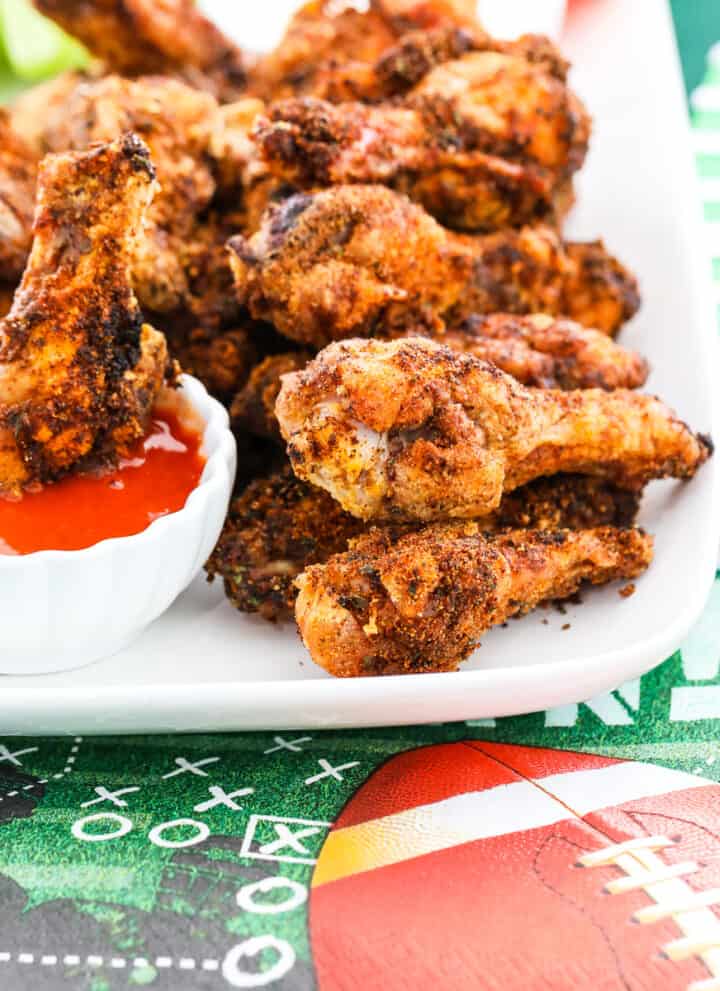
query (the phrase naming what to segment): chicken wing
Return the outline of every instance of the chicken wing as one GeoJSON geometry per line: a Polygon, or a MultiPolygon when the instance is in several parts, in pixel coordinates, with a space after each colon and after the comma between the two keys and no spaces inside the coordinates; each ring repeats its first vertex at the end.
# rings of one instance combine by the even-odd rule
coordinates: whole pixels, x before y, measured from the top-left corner
{"type": "MultiPolygon", "coordinates": [[[[346,550],[348,541],[363,531],[363,524],[344,510],[324,491],[300,481],[287,466],[283,471],[254,482],[233,502],[222,535],[206,567],[210,578],[223,578],[228,599],[242,612],[257,612],[270,621],[289,619],[292,614],[297,594],[295,578],[311,564],[325,563],[332,555],[346,550]]],[[[636,517],[639,499],[637,494],[622,490],[599,479],[571,475],[538,480],[504,497],[498,510],[479,524],[484,533],[518,526],[552,530],[563,528],[580,529],[605,525],[629,526],[636,517]]],[[[397,534],[410,531],[412,526],[395,527],[397,534]]]]}
{"type": "MultiPolygon", "coordinates": [[[[635,279],[615,260],[606,255],[607,281],[598,262],[589,271],[583,251],[563,244],[551,228],[542,226],[502,231],[474,237],[449,233],[420,207],[403,196],[381,185],[342,185],[311,194],[297,194],[268,209],[259,230],[249,238],[237,236],[228,243],[240,303],[247,305],[256,318],[270,320],[289,338],[320,348],[333,339],[408,331],[424,327],[435,331],[473,314],[499,312],[565,314],[580,322],[610,334],[636,311],[639,301],[635,279]]],[[[596,257],[605,253],[601,246],[592,246],[596,257]]]]}
{"type": "Polygon", "coordinates": [[[207,89],[227,102],[237,98],[245,89],[247,68],[243,54],[213,23],[203,16],[194,0],[34,0],[35,6],[81,42],[112,71],[128,76],[157,73],[176,76],[199,88],[207,89]]]}
{"type": "Polygon", "coordinates": [[[639,353],[623,348],[606,335],[563,318],[554,318],[545,314],[519,316],[498,313],[486,316],[472,316],[458,327],[449,329],[434,339],[455,351],[467,353],[491,362],[527,386],[568,390],[588,388],[615,389],[640,387],[645,383],[649,370],[647,362],[639,353]]]}
{"type": "Polygon", "coordinates": [[[486,631],[513,616],[527,612],[544,600],[567,598],[585,581],[600,585],[619,578],[635,578],[647,568],[652,558],[652,539],[640,530],[605,527],[576,531],[518,530],[488,538],[476,522],[429,525],[399,538],[392,528],[374,529],[353,541],[349,551],[332,558],[325,564],[311,566],[298,578],[297,621],[304,641],[317,665],[340,677],[453,670],[473,651],[486,631]]]}
{"type": "Polygon", "coordinates": [[[146,146],[135,135],[127,135],[108,145],[46,158],[40,166],[34,243],[28,265],[8,316],[0,324],[0,493],[15,495],[30,484],[52,481],[74,468],[112,462],[143,434],[168,367],[164,337],[143,322],[130,282],[130,261],[156,181],[146,146]]]}
{"type": "Polygon", "coordinates": [[[149,147],[158,177],[159,189],[148,212],[145,237],[138,243],[134,267],[135,287],[142,306],[159,313],[170,311],[187,301],[190,292],[184,256],[192,250],[191,243],[198,216],[206,209],[214,194],[216,187],[207,152],[218,120],[218,107],[213,97],[171,79],[150,76],[136,81],[110,75],[98,80],[81,83],[68,96],[65,113],[45,135],[46,146],[53,151],[87,148],[92,142],[112,140],[119,134],[132,130],[142,135],[149,147]]]}
{"type": "Polygon", "coordinates": [[[567,86],[542,64],[518,56],[490,50],[473,52],[435,68],[397,105],[368,106],[362,103],[344,103],[334,106],[326,101],[306,98],[272,105],[267,118],[260,117],[255,134],[266,163],[276,176],[303,188],[350,182],[383,182],[409,195],[449,227],[473,231],[515,226],[553,215],[556,195],[584,161],[590,131],[588,114],[567,86]]]}
{"type": "Polygon", "coordinates": [[[397,34],[386,18],[376,10],[360,11],[347,4],[339,4],[331,0],[309,0],[293,16],[279,45],[265,57],[261,58],[251,75],[251,89],[265,99],[277,99],[301,93],[314,92],[323,73],[341,65],[344,77],[358,76],[364,86],[366,77],[372,74],[373,63],[396,41],[397,34]]]}
{"type": "Polygon", "coordinates": [[[362,519],[427,520],[480,517],[496,509],[503,494],[537,477],[567,472],[597,475],[631,487],[659,477],[690,478],[709,455],[709,442],[694,434],[655,398],[627,391],[578,390],[569,392],[527,389],[493,365],[418,337],[398,341],[352,340],[331,344],[302,371],[285,376],[275,409],[296,475],[328,490],[348,512],[362,519]]]}
{"type": "Polygon", "coordinates": [[[19,278],[23,271],[31,243],[31,232],[34,207],[37,158],[31,149],[14,130],[8,113],[0,107],[0,278],[7,281],[19,278]]]}
{"type": "Polygon", "coordinates": [[[241,326],[215,333],[202,326],[193,328],[187,336],[187,340],[180,345],[173,347],[173,354],[185,371],[199,378],[211,394],[223,402],[228,402],[244,385],[257,359],[256,349],[247,329],[241,326]]]}

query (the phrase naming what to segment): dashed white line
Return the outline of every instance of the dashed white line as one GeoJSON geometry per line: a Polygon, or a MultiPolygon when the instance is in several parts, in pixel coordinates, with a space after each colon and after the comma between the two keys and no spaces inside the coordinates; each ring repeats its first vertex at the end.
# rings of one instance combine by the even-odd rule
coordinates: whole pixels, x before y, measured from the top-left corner
{"type": "Polygon", "coordinates": [[[152,966],[158,969],[177,969],[188,971],[199,969],[208,972],[217,972],[220,968],[221,960],[212,958],[198,960],[188,957],[175,958],[168,956],[158,956],[151,960],[144,957],[129,958],[116,956],[107,958],[100,955],[92,954],[82,957],[77,954],[66,954],[61,957],[55,954],[45,954],[41,956],[24,952],[15,954],[5,951],[0,951],[0,964],[10,964],[14,962],[25,965],[57,966],[60,962],[67,967],[83,965],[95,969],[105,968],[120,969],[130,968],[143,969],[152,966]]]}

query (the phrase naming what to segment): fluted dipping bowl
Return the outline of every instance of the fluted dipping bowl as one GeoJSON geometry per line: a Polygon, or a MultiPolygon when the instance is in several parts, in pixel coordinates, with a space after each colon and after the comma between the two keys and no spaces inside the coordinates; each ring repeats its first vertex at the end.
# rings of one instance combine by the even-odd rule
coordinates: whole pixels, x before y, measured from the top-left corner
{"type": "Polygon", "coordinates": [[[41,551],[23,556],[0,556],[0,674],[40,674],[80,667],[119,651],[157,619],[192,581],[212,551],[224,523],[236,471],[236,447],[226,411],[192,376],[182,375],[178,392],[181,405],[204,426],[201,452],[207,460],[200,481],[180,510],[152,522],[145,530],[134,535],[104,540],[86,549],[73,551],[41,551]]]}

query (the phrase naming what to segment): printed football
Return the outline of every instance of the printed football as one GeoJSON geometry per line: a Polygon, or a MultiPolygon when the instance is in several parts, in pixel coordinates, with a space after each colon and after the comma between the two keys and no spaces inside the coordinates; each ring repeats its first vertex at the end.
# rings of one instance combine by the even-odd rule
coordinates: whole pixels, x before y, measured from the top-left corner
{"type": "Polygon", "coordinates": [[[325,841],[314,873],[310,910],[311,937],[319,987],[325,991],[393,991],[436,988],[479,991],[720,991],[720,786],[710,780],[657,765],[547,749],[471,741],[417,749],[393,758],[377,770],[346,806],[325,841]]]}

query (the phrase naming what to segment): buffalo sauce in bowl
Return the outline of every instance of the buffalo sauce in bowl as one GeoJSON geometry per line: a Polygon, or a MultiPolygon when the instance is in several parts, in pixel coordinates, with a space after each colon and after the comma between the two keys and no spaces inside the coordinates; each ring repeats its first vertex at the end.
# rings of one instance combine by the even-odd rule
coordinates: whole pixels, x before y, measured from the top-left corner
{"type": "Polygon", "coordinates": [[[67,477],[36,492],[26,492],[20,500],[0,499],[0,555],[23,555],[46,550],[68,551],[85,549],[106,539],[133,535],[143,531],[155,520],[180,510],[199,483],[206,460],[202,453],[202,428],[176,403],[161,406],[154,411],[148,435],[114,468],[101,474],[81,474],[67,477]]]}

